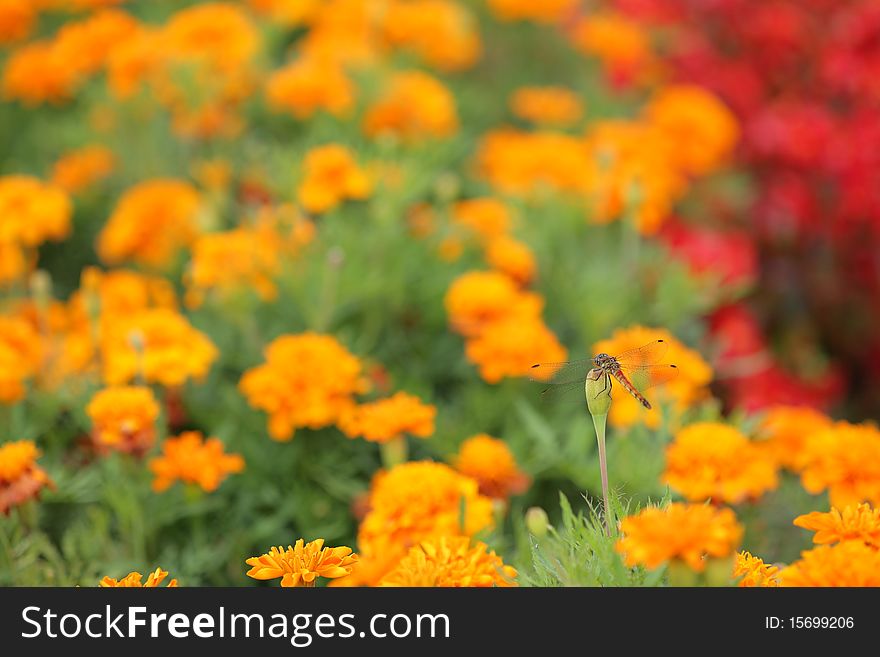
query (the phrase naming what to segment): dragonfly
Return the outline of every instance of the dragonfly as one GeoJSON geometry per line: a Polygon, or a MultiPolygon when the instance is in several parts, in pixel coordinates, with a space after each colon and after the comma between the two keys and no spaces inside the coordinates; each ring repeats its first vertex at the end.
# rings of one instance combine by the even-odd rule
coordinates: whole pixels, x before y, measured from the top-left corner
{"type": "Polygon", "coordinates": [[[546,399],[553,398],[576,389],[584,390],[587,378],[597,381],[602,377],[604,386],[597,394],[610,393],[613,379],[617,381],[623,388],[647,409],[651,410],[652,406],[642,393],[647,389],[667,382],[675,378],[678,372],[676,365],[659,363],[666,353],[668,345],[664,340],[658,339],[640,347],[623,352],[615,356],[603,352],[586,359],[552,363],[539,363],[532,366],[531,380],[552,386],[542,390],[542,397],[546,399]]]}

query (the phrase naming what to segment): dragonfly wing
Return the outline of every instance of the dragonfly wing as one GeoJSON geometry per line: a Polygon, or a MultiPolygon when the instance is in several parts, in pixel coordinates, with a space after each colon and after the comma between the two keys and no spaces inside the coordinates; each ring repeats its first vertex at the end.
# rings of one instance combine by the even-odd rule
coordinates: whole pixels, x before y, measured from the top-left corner
{"type": "Polygon", "coordinates": [[[529,378],[533,381],[555,385],[564,385],[575,383],[584,384],[588,372],[593,366],[592,358],[572,361],[551,363],[540,363],[532,366],[529,378]]]}
{"type": "Polygon", "coordinates": [[[620,367],[623,372],[637,390],[644,391],[650,388],[669,382],[677,377],[679,372],[678,368],[674,365],[660,364],[662,365],[620,367]]]}
{"type": "Polygon", "coordinates": [[[619,354],[612,354],[622,367],[631,366],[643,366],[656,364],[661,360],[668,350],[668,343],[661,339],[651,342],[641,347],[625,351],[619,354]]]}
{"type": "Polygon", "coordinates": [[[567,383],[554,385],[549,385],[542,389],[540,395],[541,400],[545,402],[554,402],[560,400],[564,400],[575,399],[579,393],[582,401],[585,401],[585,382],[581,381],[576,381],[567,383]]]}

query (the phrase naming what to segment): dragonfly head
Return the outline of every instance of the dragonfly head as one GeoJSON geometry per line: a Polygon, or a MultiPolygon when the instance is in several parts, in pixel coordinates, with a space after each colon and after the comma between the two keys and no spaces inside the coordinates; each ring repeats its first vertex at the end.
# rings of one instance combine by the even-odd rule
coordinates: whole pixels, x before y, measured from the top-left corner
{"type": "Polygon", "coordinates": [[[607,364],[613,359],[606,353],[601,353],[596,355],[593,359],[594,364],[598,367],[602,367],[602,366],[607,364]]]}

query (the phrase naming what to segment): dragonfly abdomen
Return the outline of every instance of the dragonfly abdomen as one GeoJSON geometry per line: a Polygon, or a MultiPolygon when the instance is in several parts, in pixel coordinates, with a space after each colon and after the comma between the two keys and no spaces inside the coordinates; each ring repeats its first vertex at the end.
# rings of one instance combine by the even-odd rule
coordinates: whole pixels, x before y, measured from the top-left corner
{"type": "Polygon", "coordinates": [[[623,373],[618,365],[612,368],[611,374],[619,381],[622,386],[646,408],[650,410],[652,407],[650,403],[635,387],[623,373]]]}

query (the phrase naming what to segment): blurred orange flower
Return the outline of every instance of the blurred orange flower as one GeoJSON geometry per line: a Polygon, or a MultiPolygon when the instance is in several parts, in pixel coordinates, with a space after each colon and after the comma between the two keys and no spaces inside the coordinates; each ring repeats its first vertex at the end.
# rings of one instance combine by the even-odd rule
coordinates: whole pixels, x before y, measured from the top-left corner
{"type": "Polygon", "coordinates": [[[503,236],[509,231],[512,222],[510,211],[507,205],[498,199],[486,197],[469,199],[456,202],[452,208],[453,221],[458,225],[472,231],[477,235],[485,239],[490,239],[503,236]]]}
{"type": "Polygon", "coordinates": [[[385,443],[404,434],[408,434],[425,439],[434,433],[435,428],[436,406],[422,403],[418,397],[402,392],[398,392],[392,397],[352,407],[342,412],[338,421],[339,428],[350,438],[362,437],[369,442],[385,443]]]}
{"type": "Polygon", "coordinates": [[[0,403],[12,404],[25,398],[25,382],[37,375],[42,362],[44,350],[38,331],[24,318],[0,315],[0,403]]]}
{"type": "Polygon", "coordinates": [[[149,467],[155,476],[152,486],[154,491],[159,492],[166,490],[177,480],[187,483],[196,484],[203,490],[209,492],[216,490],[225,478],[230,474],[241,472],[246,465],[241,455],[224,453],[224,444],[218,439],[212,437],[207,439],[198,431],[186,431],[175,437],[169,437],[162,443],[162,456],[150,460],[149,467]]]}
{"type": "Polygon", "coordinates": [[[334,337],[311,332],[296,335],[284,335],[271,342],[264,351],[266,362],[245,372],[239,384],[239,388],[252,407],[266,411],[269,415],[269,433],[273,439],[282,441],[291,440],[297,427],[321,428],[336,423],[343,413],[354,406],[353,395],[364,391],[366,385],[360,361],[343,347],[334,337]]]}
{"type": "Polygon", "coordinates": [[[46,486],[53,487],[54,485],[46,473],[36,462],[41,453],[32,441],[22,440],[9,442],[0,445],[0,514],[8,514],[11,508],[38,496],[41,490],[46,486]]]}
{"type": "MultiPolygon", "coordinates": [[[[158,587],[162,583],[169,573],[158,568],[147,576],[147,581],[142,583],[142,575],[138,572],[132,572],[123,578],[119,580],[105,576],[99,583],[99,587],[138,587],[151,588],[158,587]]],[[[178,583],[177,579],[172,579],[168,582],[167,587],[178,587],[178,583]]]]}
{"type": "Polygon", "coordinates": [[[765,448],[780,465],[798,473],[802,467],[805,453],[804,446],[810,435],[831,427],[833,423],[827,416],[809,407],[775,406],[768,410],[757,430],[759,438],[766,439],[758,444],[765,448]]]}
{"type": "Polygon", "coordinates": [[[14,242],[8,242],[0,240],[0,286],[22,280],[29,268],[29,263],[26,258],[20,245],[14,242]]]}
{"type": "Polygon", "coordinates": [[[665,508],[647,507],[636,515],[624,518],[619,526],[623,536],[615,545],[615,549],[623,555],[627,566],[643,565],[651,570],[666,562],[674,560],[681,561],[697,572],[702,572],[706,565],[706,557],[727,557],[738,547],[743,531],[732,510],[704,505],[672,503],[665,508]]]}
{"type": "Polygon", "coordinates": [[[0,45],[23,39],[29,35],[35,25],[38,15],[38,8],[32,0],[3,0],[0,4],[0,45]]]}
{"type": "Polygon", "coordinates": [[[526,285],[535,278],[537,271],[537,264],[533,253],[527,245],[510,237],[502,236],[490,240],[485,246],[485,254],[487,263],[494,269],[507,275],[521,285],[526,285]]]}
{"type": "Polygon", "coordinates": [[[114,210],[98,237],[97,248],[99,256],[105,263],[116,264],[131,260],[159,269],[168,266],[178,250],[192,243],[198,234],[197,217],[201,202],[198,192],[189,183],[173,179],[154,179],[142,182],[128,189],[118,201],[114,210]]]}
{"type": "Polygon", "coordinates": [[[868,504],[861,504],[855,507],[851,506],[844,508],[842,512],[834,507],[828,513],[814,512],[799,516],[793,521],[794,525],[816,532],[812,541],[817,544],[828,544],[852,540],[861,541],[876,548],[880,548],[880,508],[873,508],[868,504]]]}
{"type": "MultiPolygon", "coordinates": [[[[708,386],[712,379],[713,373],[710,366],[697,351],[687,348],[667,330],[635,326],[615,331],[610,339],[602,340],[593,345],[593,353],[607,353],[614,356],[631,349],[639,348],[654,340],[662,339],[669,345],[662,362],[676,365],[678,370],[675,379],[651,391],[651,396],[662,402],[670,402],[677,416],[691,406],[709,398],[708,386]]],[[[622,392],[615,395],[609,414],[609,420],[614,427],[628,427],[640,422],[651,428],[660,427],[661,415],[656,403],[651,410],[646,409],[631,395],[622,392]]],[[[678,422],[674,416],[673,422],[678,422]]]]}
{"type": "Polygon", "coordinates": [[[458,129],[458,119],[454,96],[439,80],[419,71],[396,72],[391,78],[383,95],[367,109],[363,127],[364,131],[370,138],[389,133],[405,140],[417,140],[427,138],[442,138],[452,136],[458,129]]]}
{"type": "Polygon", "coordinates": [[[46,183],[34,177],[21,175],[0,176],[0,243],[15,243],[28,247],[36,247],[48,240],[61,240],[67,237],[71,229],[72,203],[65,190],[52,183],[46,183]]]}
{"type": "Polygon", "coordinates": [[[457,454],[453,459],[453,464],[457,471],[478,481],[480,493],[494,499],[506,499],[513,495],[523,493],[530,484],[530,477],[520,470],[512,453],[505,442],[485,434],[478,434],[469,438],[462,443],[457,454]]]}
{"type": "Polygon", "coordinates": [[[411,548],[392,571],[385,575],[379,585],[386,587],[505,587],[516,586],[517,571],[504,563],[494,551],[489,551],[487,545],[478,541],[472,543],[470,537],[448,537],[444,536],[425,540],[411,548]]]}
{"type": "Polygon", "coordinates": [[[578,0],[543,0],[539,1],[531,0],[488,0],[488,4],[494,15],[499,19],[508,21],[521,20],[529,20],[544,23],[558,22],[570,16],[577,8],[578,0]]]}
{"type": "Polygon", "coordinates": [[[803,486],[809,493],[818,494],[827,488],[831,505],[840,509],[866,501],[880,507],[880,429],[872,425],[855,425],[845,422],[837,422],[832,427],[810,435],[804,444],[802,466],[800,473],[803,486]]]}
{"type": "Polygon", "coordinates": [[[537,294],[520,290],[511,278],[502,273],[473,271],[461,275],[451,284],[445,295],[444,303],[450,324],[455,331],[467,336],[476,335],[492,323],[511,317],[538,317],[544,302],[537,294]]]}
{"type": "Polygon", "coordinates": [[[92,423],[91,437],[98,452],[106,452],[110,450],[143,455],[153,446],[156,434],[156,422],[160,414],[160,408],[150,388],[139,386],[116,386],[97,391],[85,409],[92,423]]]}
{"type": "Polygon", "coordinates": [[[67,153],[57,160],[53,167],[52,182],[70,193],[76,193],[107,177],[113,172],[115,164],[115,158],[112,152],[108,148],[98,145],[90,145],[67,153]]]}
{"type": "Polygon", "coordinates": [[[880,587],[880,550],[857,540],[848,540],[832,546],[824,545],[802,553],[800,559],[780,571],[779,576],[780,586],[795,587],[880,587]]]}
{"type": "Polygon", "coordinates": [[[318,577],[339,578],[349,575],[358,562],[358,555],[352,553],[351,548],[346,547],[324,548],[324,539],[317,539],[306,544],[303,539],[298,539],[294,546],[271,548],[270,552],[257,557],[248,558],[245,563],[252,568],[246,573],[249,577],[259,580],[265,580],[281,578],[281,587],[314,587],[318,577]]]}
{"type": "Polygon", "coordinates": [[[738,587],[775,587],[779,586],[778,577],[779,568],[772,565],[765,564],[763,560],[757,557],[752,556],[749,552],[743,551],[736,554],[733,577],[739,578],[738,587]]]}
{"type": "Polygon", "coordinates": [[[524,315],[512,316],[493,322],[485,327],[474,337],[468,339],[465,348],[467,359],[478,366],[481,377],[486,381],[494,384],[506,377],[522,377],[532,373],[532,368],[535,363],[565,361],[568,352],[559,342],[555,335],[538,316],[524,315]]]}
{"type": "Polygon", "coordinates": [[[348,148],[338,144],[328,144],[311,150],[306,155],[304,163],[305,176],[298,189],[298,198],[305,210],[312,213],[321,213],[333,209],[346,199],[362,200],[370,196],[372,185],[364,170],[357,165],[354,155],[348,148]]]}
{"type": "Polygon", "coordinates": [[[517,90],[511,97],[509,102],[511,110],[516,117],[538,125],[565,127],[575,124],[583,117],[583,105],[579,97],[572,91],[564,87],[524,87],[517,90]]]}
{"type": "Polygon", "coordinates": [[[302,57],[272,73],[266,82],[265,93],[269,107],[276,111],[287,111],[300,120],[307,119],[319,111],[325,111],[336,116],[343,116],[353,109],[355,100],[355,87],[342,68],[336,63],[316,58],[302,57]]]}
{"type": "Polygon", "coordinates": [[[716,422],[699,422],[685,427],[676,434],[674,440],[666,449],[666,467],[661,480],[690,501],[699,502],[709,500],[715,503],[722,502],[733,504],[755,500],[768,491],[779,486],[775,462],[763,450],[732,426],[716,422]]]}
{"type": "Polygon", "coordinates": [[[596,57],[601,61],[605,69],[612,78],[626,81],[634,79],[639,80],[652,80],[656,75],[656,66],[648,32],[644,26],[620,13],[612,12],[597,12],[589,15],[579,20],[571,32],[571,39],[575,48],[584,54],[596,57]]]}

